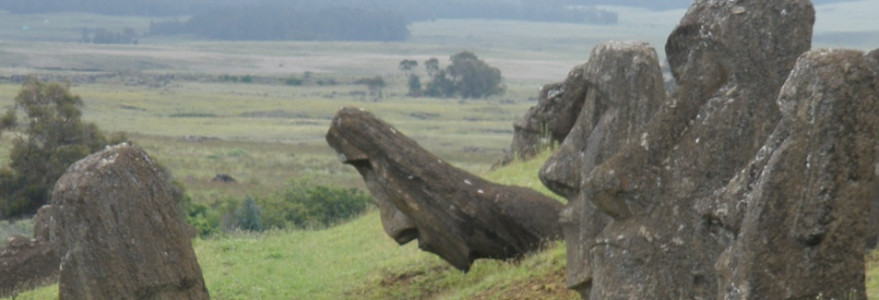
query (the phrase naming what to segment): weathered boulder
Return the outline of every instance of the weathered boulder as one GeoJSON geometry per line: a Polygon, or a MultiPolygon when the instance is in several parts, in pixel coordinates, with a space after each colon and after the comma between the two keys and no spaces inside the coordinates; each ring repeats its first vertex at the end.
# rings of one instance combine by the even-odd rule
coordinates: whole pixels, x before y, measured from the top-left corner
{"type": "Polygon", "coordinates": [[[872,59],[874,63],[879,64],[879,48],[877,48],[870,52],[865,55],[870,59],[872,59]]]}
{"type": "Polygon", "coordinates": [[[586,297],[597,299],[653,299],[712,298],[717,296],[718,279],[713,266],[726,245],[722,237],[728,235],[723,227],[713,227],[695,208],[697,200],[708,196],[728,183],[757,153],[777,124],[781,114],[775,102],[780,88],[799,55],[810,48],[814,9],[807,0],[761,1],[721,1],[697,0],[668,39],[666,51],[677,86],[646,126],[636,143],[628,143],[581,179],[580,196],[612,220],[601,228],[582,228],[596,235],[581,235],[577,238],[588,243],[580,248],[588,253],[569,256],[587,261],[569,261],[568,264],[590,269],[576,278],[581,282],[568,282],[586,297]]]}
{"type": "Polygon", "coordinates": [[[596,234],[610,221],[610,217],[600,212],[580,192],[581,179],[588,177],[593,168],[615,153],[625,145],[639,142],[644,127],[666,97],[662,73],[655,50],[645,43],[629,42],[606,42],[595,47],[589,61],[582,68],[583,85],[589,87],[583,106],[575,125],[559,148],[547,161],[540,171],[541,181],[553,191],[568,198],[569,202],[561,214],[561,221],[568,248],[568,286],[575,289],[589,281],[589,260],[585,258],[596,234]]]}
{"type": "Polygon", "coordinates": [[[502,159],[495,166],[507,165],[516,159],[527,159],[533,157],[546,147],[562,142],[571,130],[575,123],[583,107],[588,88],[584,81],[584,65],[572,68],[564,82],[548,84],[542,87],[538,96],[538,104],[530,108],[522,118],[514,122],[514,134],[512,143],[502,159]]]}
{"type": "Polygon", "coordinates": [[[226,174],[216,174],[216,176],[210,181],[214,182],[231,183],[236,183],[237,181],[235,178],[230,175],[226,174]]]}
{"type": "Polygon", "coordinates": [[[208,293],[190,240],[184,230],[184,223],[177,204],[173,201],[171,187],[155,162],[142,150],[133,146],[121,144],[89,156],[72,165],[56,184],[52,196],[56,225],[51,229],[54,247],[63,251],[59,287],[61,299],[208,299],[208,293]]]}
{"type": "Polygon", "coordinates": [[[14,236],[9,239],[5,248],[0,249],[0,286],[0,297],[6,297],[14,295],[19,292],[31,289],[39,286],[53,283],[58,277],[58,267],[60,259],[51,244],[47,240],[33,239],[21,236],[14,236]]]}
{"type": "Polygon", "coordinates": [[[50,241],[50,235],[53,224],[55,222],[54,217],[54,211],[51,205],[43,205],[37,212],[33,219],[34,225],[34,238],[38,240],[46,241],[50,241]]]}
{"type": "Polygon", "coordinates": [[[0,249],[0,297],[5,297],[13,295],[18,292],[53,283],[58,279],[60,257],[50,242],[50,230],[53,221],[52,214],[52,209],[50,205],[45,205],[38,210],[34,220],[34,239],[21,236],[15,236],[11,237],[5,248],[0,249]]]}
{"type": "Polygon", "coordinates": [[[732,245],[716,263],[720,276],[718,299],[865,299],[865,256],[864,238],[867,234],[871,204],[877,195],[875,178],[879,129],[879,76],[861,52],[850,50],[819,50],[807,53],[800,58],[779,96],[782,120],[756,158],[726,187],[716,192],[720,204],[710,211],[710,216],[720,221],[730,206],[745,207],[741,222],[723,225],[738,233],[732,245]]]}
{"type": "Polygon", "coordinates": [[[356,167],[379,205],[384,231],[400,245],[418,239],[419,248],[436,254],[460,270],[468,270],[474,260],[480,258],[509,259],[537,249],[544,241],[560,238],[561,230],[557,219],[562,203],[527,188],[499,185],[452,166],[422,148],[414,141],[365,110],[353,108],[343,108],[338,111],[326,136],[327,141],[336,151],[341,161],[356,167]]]}

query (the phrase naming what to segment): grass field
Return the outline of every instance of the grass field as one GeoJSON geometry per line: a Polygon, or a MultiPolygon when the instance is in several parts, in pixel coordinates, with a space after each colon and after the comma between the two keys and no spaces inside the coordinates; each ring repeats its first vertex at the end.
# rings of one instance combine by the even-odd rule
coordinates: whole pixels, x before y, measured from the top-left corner
{"type": "MultiPolygon", "coordinates": [[[[96,45],[76,43],[82,27],[99,27],[118,31],[127,26],[144,33],[151,19],[136,17],[111,17],[83,14],[16,15],[0,12],[0,108],[9,107],[20,86],[12,77],[34,74],[50,79],[72,81],[72,92],[85,100],[84,118],[109,132],[122,132],[171,170],[197,203],[206,203],[274,194],[293,178],[308,177],[334,185],[362,187],[362,180],[351,167],[340,164],[323,137],[336,110],[343,106],[363,106],[445,160],[495,181],[526,186],[548,193],[535,176],[542,158],[486,173],[512,139],[512,122],[532,106],[541,84],[563,80],[570,69],[587,60],[593,45],[605,40],[643,40],[652,43],[662,58],[665,38],[685,11],[656,11],[610,6],[603,8],[620,12],[620,24],[616,26],[477,20],[441,20],[411,24],[412,38],[406,42],[217,42],[178,37],[142,37],[138,45],[96,45]],[[402,59],[424,60],[435,56],[444,64],[450,54],[469,49],[503,72],[508,93],[483,100],[412,98],[405,96],[405,77],[396,67],[402,59]],[[380,75],[389,83],[380,102],[371,101],[364,86],[351,84],[355,79],[380,75]],[[293,86],[282,84],[286,77],[307,75],[334,84],[293,86]],[[254,83],[231,82],[220,79],[224,75],[253,75],[254,83]],[[220,172],[239,180],[233,184],[211,182],[220,172]]],[[[376,211],[350,222],[323,231],[270,231],[260,235],[239,233],[194,241],[211,295],[216,299],[262,299],[417,298],[423,296],[442,299],[577,298],[563,288],[564,244],[557,244],[520,262],[478,261],[470,273],[458,273],[432,255],[420,251],[413,245],[398,247],[382,232],[376,211]]],[[[818,6],[814,47],[850,47],[864,50],[879,47],[878,1],[868,0],[818,6]]],[[[879,260],[874,253],[869,261],[868,284],[871,298],[879,297],[879,260]]],[[[6,164],[13,134],[0,135],[0,164],[6,164]]],[[[52,299],[57,292],[49,286],[16,299],[52,299]]],[[[3,233],[28,233],[21,225],[0,224],[3,233]]]]}

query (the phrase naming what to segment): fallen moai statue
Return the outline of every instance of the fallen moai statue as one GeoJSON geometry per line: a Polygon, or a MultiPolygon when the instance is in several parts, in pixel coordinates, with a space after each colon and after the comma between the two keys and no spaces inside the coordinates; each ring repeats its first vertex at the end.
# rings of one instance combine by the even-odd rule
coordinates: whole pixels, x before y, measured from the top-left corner
{"type": "Polygon", "coordinates": [[[528,252],[536,250],[546,241],[560,238],[562,232],[556,218],[563,204],[530,189],[496,184],[452,166],[422,148],[418,144],[372,114],[358,108],[344,108],[338,111],[326,136],[327,141],[336,151],[342,162],[354,166],[364,179],[369,190],[378,203],[384,231],[400,245],[417,239],[419,248],[436,254],[457,268],[466,271],[477,258],[507,259],[519,257],[528,252]]]}
{"type": "Polygon", "coordinates": [[[157,164],[141,149],[124,143],[89,156],[73,164],[56,184],[51,198],[55,223],[51,228],[51,238],[55,248],[62,252],[59,285],[59,299],[209,299],[208,292],[181,214],[172,196],[172,190],[157,164]]]}

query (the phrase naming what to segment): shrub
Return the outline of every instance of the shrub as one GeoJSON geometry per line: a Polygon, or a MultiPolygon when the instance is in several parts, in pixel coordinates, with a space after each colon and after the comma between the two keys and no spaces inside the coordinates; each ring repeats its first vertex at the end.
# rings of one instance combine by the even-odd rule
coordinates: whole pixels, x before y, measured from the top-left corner
{"type": "Polygon", "coordinates": [[[303,85],[304,81],[304,79],[296,77],[297,76],[292,76],[285,79],[285,83],[286,85],[295,86],[299,86],[303,85]]]}
{"type": "Polygon", "coordinates": [[[294,179],[281,191],[277,192],[274,196],[257,199],[247,197],[243,202],[233,199],[222,200],[210,205],[192,203],[191,199],[187,197],[183,203],[186,222],[194,227],[202,237],[229,231],[237,230],[260,231],[271,228],[293,228],[306,229],[325,228],[357,216],[366,211],[372,199],[369,194],[357,189],[316,184],[309,179],[294,179]]]}
{"type": "Polygon", "coordinates": [[[286,228],[292,226],[300,228],[321,228],[356,217],[365,211],[372,200],[370,195],[357,189],[331,186],[316,184],[306,179],[297,179],[290,182],[286,188],[277,195],[260,201],[260,206],[264,208],[262,218],[264,227],[286,228]]]}
{"type": "Polygon", "coordinates": [[[194,227],[200,236],[209,236],[219,232],[219,217],[211,218],[211,213],[216,213],[216,210],[211,210],[208,206],[201,204],[193,204],[191,199],[187,199],[185,222],[194,227]]]}
{"type": "Polygon", "coordinates": [[[237,227],[243,230],[254,231],[262,231],[263,227],[261,217],[261,210],[258,204],[251,197],[247,197],[242,206],[236,210],[237,227]]]}

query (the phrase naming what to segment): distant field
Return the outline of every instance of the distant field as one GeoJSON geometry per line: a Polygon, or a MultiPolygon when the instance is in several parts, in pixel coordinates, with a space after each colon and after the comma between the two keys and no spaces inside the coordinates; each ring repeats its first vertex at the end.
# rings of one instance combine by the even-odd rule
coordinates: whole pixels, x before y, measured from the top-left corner
{"type": "MultiPolygon", "coordinates": [[[[200,202],[211,202],[228,198],[243,199],[245,195],[260,196],[276,191],[293,177],[308,176],[346,186],[363,186],[353,168],[341,164],[324,140],[324,135],[337,109],[343,106],[365,107],[446,160],[475,172],[483,172],[500,157],[512,138],[512,122],[532,104],[526,101],[506,102],[500,99],[459,101],[455,99],[412,99],[391,95],[379,102],[365,101],[348,94],[347,90],[358,90],[359,86],[311,87],[294,87],[275,85],[184,82],[158,89],[110,84],[86,84],[74,86],[71,91],[83,97],[86,104],[84,118],[96,123],[107,132],[123,132],[166,165],[200,202]],[[219,173],[234,176],[240,183],[230,185],[210,182],[219,173]]],[[[19,87],[15,84],[1,84],[0,89],[0,107],[9,105],[19,87]]],[[[0,150],[0,162],[7,160],[8,142],[0,150]]]]}

